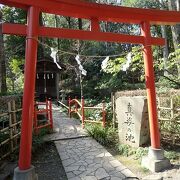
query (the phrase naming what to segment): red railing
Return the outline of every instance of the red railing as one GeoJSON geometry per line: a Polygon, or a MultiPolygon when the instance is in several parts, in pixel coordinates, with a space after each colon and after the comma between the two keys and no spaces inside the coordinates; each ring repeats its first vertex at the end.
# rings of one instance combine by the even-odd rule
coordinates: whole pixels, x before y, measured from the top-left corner
{"type": "Polygon", "coordinates": [[[76,97],[74,98],[76,99],[72,99],[69,97],[68,101],[69,107],[68,114],[69,112],[69,116],[71,119],[71,114],[74,113],[76,113],[80,118],[82,122],[82,126],[84,129],[85,123],[85,122],[94,123],[102,123],[102,126],[105,127],[106,115],[105,107],[105,103],[104,102],[102,107],[85,107],[85,104],[84,97],[81,98],[81,102],[78,101],[76,97]],[[87,109],[91,109],[98,110],[96,109],[102,110],[102,122],[100,121],[95,121],[86,119],[85,114],[85,110],[87,109]]]}
{"type": "Polygon", "coordinates": [[[34,130],[37,135],[40,128],[41,129],[47,127],[51,127],[49,128],[53,129],[53,125],[52,112],[52,102],[50,100],[46,100],[46,102],[35,102],[34,107],[34,130]],[[40,119],[40,115],[45,119],[42,120],[40,119]]]}

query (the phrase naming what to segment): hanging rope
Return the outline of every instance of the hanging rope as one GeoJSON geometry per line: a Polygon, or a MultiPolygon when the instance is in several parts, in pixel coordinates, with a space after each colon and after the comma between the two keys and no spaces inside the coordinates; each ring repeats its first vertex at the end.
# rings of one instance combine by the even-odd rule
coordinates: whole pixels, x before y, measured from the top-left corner
{"type": "MultiPolygon", "coordinates": [[[[125,56],[130,52],[124,52],[124,53],[113,55],[100,56],[90,55],[83,55],[79,54],[80,57],[91,58],[101,58],[112,57],[116,57],[125,56]]],[[[47,44],[43,43],[38,40],[39,44],[40,44],[51,49],[51,48],[56,49],[56,53],[57,52],[63,53],[60,55],[64,54],[73,55],[73,56],[77,56],[77,53],[75,53],[71,52],[58,49],[54,48],[55,47],[50,46],[47,44]]],[[[144,47],[139,47],[136,51],[135,49],[134,54],[135,52],[139,52],[139,51],[144,49],[145,45],[144,47]]]]}
{"type": "MultiPolygon", "coordinates": [[[[66,54],[75,56],[76,58],[77,54],[78,53],[74,53],[72,52],[66,51],[59,49],[53,47],[48,45],[48,44],[43,43],[36,38],[31,37],[27,37],[29,38],[26,38],[26,40],[31,39],[33,39],[37,41],[37,42],[43,46],[47,47],[51,49],[54,48],[52,49],[56,50],[57,54],[59,51],[61,54],[62,55],[66,54]]],[[[79,54],[80,57],[83,57],[87,59],[88,58],[103,58],[110,57],[108,58],[115,57],[120,57],[125,56],[131,52],[125,51],[127,52],[120,53],[122,54],[108,55],[99,56],[93,55],[83,55],[79,54]]],[[[144,51],[144,48],[146,47],[153,46],[151,45],[145,45],[147,46],[140,47],[139,47],[135,50],[132,52],[135,53],[140,51],[144,51]]],[[[11,56],[16,54],[23,45],[24,44],[20,44],[17,48],[16,46],[16,51],[10,54],[7,55],[10,56],[11,56]]]]}

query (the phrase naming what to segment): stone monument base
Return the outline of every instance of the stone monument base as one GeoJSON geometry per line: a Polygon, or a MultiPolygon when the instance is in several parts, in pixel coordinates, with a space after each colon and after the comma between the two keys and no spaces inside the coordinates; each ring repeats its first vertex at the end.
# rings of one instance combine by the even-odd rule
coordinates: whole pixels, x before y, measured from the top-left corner
{"type": "Polygon", "coordinates": [[[36,173],[35,175],[35,170],[34,166],[31,166],[29,169],[25,170],[20,170],[19,167],[15,168],[14,171],[14,175],[13,180],[38,180],[38,177],[36,173]]]}
{"type": "Polygon", "coordinates": [[[169,159],[165,158],[164,155],[164,150],[162,149],[154,149],[150,147],[149,148],[148,156],[146,156],[142,158],[142,162],[141,165],[146,168],[150,170],[152,172],[159,172],[168,168],[171,166],[169,159]]]}

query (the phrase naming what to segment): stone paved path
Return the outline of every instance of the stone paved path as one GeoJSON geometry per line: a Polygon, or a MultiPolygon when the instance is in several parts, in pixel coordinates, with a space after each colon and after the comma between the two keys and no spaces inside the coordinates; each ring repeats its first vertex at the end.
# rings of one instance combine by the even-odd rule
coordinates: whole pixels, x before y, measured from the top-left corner
{"type": "Polygon", "coordinates": [[[53,119],[54,133],[44,138],[47,140],[56,140],[71,139],[75,138],[86,137],[88,136],[87,132],[83,129],[81,127],[80,121],[76,119],[72,118],[68,118],[66,114],[62,112],[60,112],[60,109],[53,105],[53,119]]]}
{"type": "Polygon", "coordinates": [[[55,144],[56,146],[62,161],[62,163],[66,172],[67,176],[69,180],[113,180],[134,179],[138,179],[134,174],[117,160],[102,146],[93,139],[91,137],[87,137],[86,131],[81,128],[79,121],[74,119],[70,119],[66,116],[60,113],[59,109],[54,108],[53,117],[54,123],[54,127],[57,132],[46,139],[51,140],[55,140],[55,144]]]}

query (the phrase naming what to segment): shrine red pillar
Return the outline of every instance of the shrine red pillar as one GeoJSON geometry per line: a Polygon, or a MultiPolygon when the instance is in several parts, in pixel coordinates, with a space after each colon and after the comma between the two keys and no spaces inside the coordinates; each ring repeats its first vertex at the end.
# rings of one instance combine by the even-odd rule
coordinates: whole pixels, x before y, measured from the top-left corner
{"type": "Polygon", "coordinates": [[[25,69],[24,78],[25,76],[24,84],[23,103],[22,116],[21,137],[20,145],[19,164],[19,169],[22,170],[26,170],[30,168],[31,166],[31,159],[32,137],[33,118],[34,102],[35,80],[36,72],[37,50],[38,44],[38,40],[37,42],[38,37],[39,17],[39,9],[35,7],[29,7],[27,21],[28,19],[27,34],[26,44],[25,65],[25,69]]]}
{"type": "Polygon", "coordinates": [[[154,70],[153,65],[153,56],[151,44],[151,38],[150,27],[150,23],[148,22],[143,22],[141,26],[142,36],[144,36],[145,41],[144,44],[144,52],[143,50],[145,69],[145,76],[147,95],[148,107],[149,119],[150,131],[151,143],[151,147],[155,149],[160,149],[160,138],[158,122],[157,115],[156,97],[155,86],[154,70]]]}

